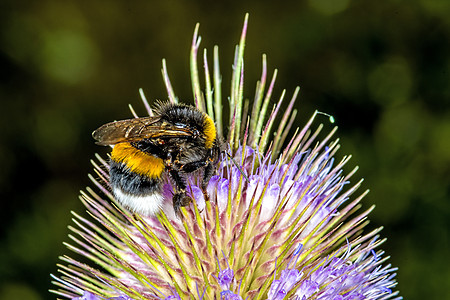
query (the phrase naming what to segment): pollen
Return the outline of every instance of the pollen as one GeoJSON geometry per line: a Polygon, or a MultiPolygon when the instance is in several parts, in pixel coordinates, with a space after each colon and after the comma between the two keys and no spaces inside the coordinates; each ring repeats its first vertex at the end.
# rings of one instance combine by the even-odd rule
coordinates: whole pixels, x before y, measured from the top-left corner
{"type": "Polygon", "coordinates": [[[209,116],[205,115],[204,126],[204,133],[206,137],[205,146],[208,149],[212,147],[214,142],[216,138],[216,128],[214,122],[209,116]]]}
{"type": "Polygon", "coordinates": [[[115,145],[112,151],[111,155],[111,159],[118,162],[124,163],[131,171],[136,173],[140,175],[146,176],[150,178],[159,178],[164,170],[164,163],[162,159],[156,157],[141,151],[132,146],[130,143],[120,143],[115,145]]]}

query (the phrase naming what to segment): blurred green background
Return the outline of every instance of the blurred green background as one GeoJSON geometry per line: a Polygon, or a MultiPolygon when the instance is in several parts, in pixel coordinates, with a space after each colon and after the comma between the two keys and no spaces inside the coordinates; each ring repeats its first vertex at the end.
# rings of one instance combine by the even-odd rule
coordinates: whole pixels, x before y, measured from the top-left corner
{"type": "Polygon", "coordinates": [[[221,3],[210,1],[21,1],[3,0],[0,5],[0,55],[1,75],[0,98],[0,194],[2,205],[0,212],[0,299],[55,299],[47,290],[51,287],[49,273],[55,273],[59,255],[69,253],[61,243],[67,239],[67,225],[71,223],[70,210],[84,211],[78,199],[79,190],[90,184],[86,174],[92,169],[89,161],[96,152],[106,153],[107,149],[96,146],[91,137],[92,130],[107,121],[131,117],[126,104],[132,103],[140,116],[145,114],[138,95],[138,88],[143,87],[148,99],[167,99],[160,71],[162,58],[166,58],[172,82],[179,98],[192,101],[189,73],[189,49],[195,24],[200,21],[201,46],[212,52],[213,45],[219,44],[225,96],[229,86],[234,45],[238,42],[244,14],[250,12],[246,56],[246,97],[252,97],[261,68],[261,54],[267,53],[269,70],[280,69],[274,96],[279,96],[284,87],[290,96],[297,85],[301,86],[299,125],[317,109],[332,114],[337,120],[342,147],[339,155],[354,154],[350,166],[359,165],[360,169],[354,179],[365,177],[364,187],[372,190],[364,201],[365,206],[375,203],[378,207],[371,215],[371,227],[386,226],[381,235],[389,239],[383,246],[394,266],[398,266],[398,287],[405,299],[449,299],[450,269],[449,248],[450,210],[450,2],[446,0],[374,1],[330,0],[288,1],[240,1],[221,3]]]}

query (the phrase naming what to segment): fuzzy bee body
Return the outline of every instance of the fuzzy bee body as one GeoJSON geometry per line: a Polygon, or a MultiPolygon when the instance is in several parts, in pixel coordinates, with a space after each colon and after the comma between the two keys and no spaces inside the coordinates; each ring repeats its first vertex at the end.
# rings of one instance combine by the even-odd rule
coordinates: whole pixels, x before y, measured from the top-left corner
{"type": "Polygon", "coordinates": [[[206,197],[206,186],[214,173],[221,151],[221,140],[217,136],[216,129],[213,121],[209,116],[192,106],[180,104],[161,103],[155,110],[156,116],[117,121],[105,124],[93,132],[93,136],[99,145],[113,145],[110,164],[110,182],[114,196],[119,202],[130,210],[145,215],[155,215],[159,210],[163,202],[162,190],[163,174],[167,174],[173,181],[175,188],[173,199],[173,205],[175,213],[179,214],[179,208],[188,205],[191,200],[186,194],[186,175],[203,168],[203,177],[200,185],[206,197]]]}

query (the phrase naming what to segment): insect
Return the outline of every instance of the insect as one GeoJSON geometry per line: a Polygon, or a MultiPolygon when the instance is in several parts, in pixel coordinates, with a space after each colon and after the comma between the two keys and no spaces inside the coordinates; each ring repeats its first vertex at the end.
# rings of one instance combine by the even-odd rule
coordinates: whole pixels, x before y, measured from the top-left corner
{"type": "Polygon", "coordinates": [[[112,145],[110,164],[110,182],[114,196],[120,203],[131,211],[149,216],[154,215],[159,211],[164,199],[162,193],[163,174],[168,174],[175,186],[175,191],[173,195],[173,207],[176,214],[180,214],[180,207],[188,205],[192,200],[186,193],[186,183],[188,174],[203,168],[201,187],[207,200],[206,190],[207,184],[214,173],[222,150],[222,141],[217,135],[213,120],[206,114],[192,106],[181,104],[172,104],[168,102],[161,102],[155,109],[155,116],[130,119],[108,123],[95,130],[92,135],[99,145],[112,145]]]}

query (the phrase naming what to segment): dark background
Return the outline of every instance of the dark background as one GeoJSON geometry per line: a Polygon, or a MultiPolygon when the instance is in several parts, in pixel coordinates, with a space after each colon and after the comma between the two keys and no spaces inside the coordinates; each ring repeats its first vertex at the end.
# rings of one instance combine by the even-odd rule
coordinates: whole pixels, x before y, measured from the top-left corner
{"type": "Polygon", "coordinates": [[[251,98],[261,69],[261,54],[267,52],[269,71],[280,69],[274,99],[286,88],[290,97],[296,85],[301,85],[298,122],[299,126],[317,109],[335,115],[342,146],[338,156],[351,153],[353,157],[350,166],[359,165],[360,169],[353,180],[364,177],[363,189],[370,188],[371,192],[364,200],[365,207],[373,203],[378,206],[371,215],[371,227],[386,226],[381,235],[389,239],[383,246],[394,266],[398,266],[398,287],[405,299],[449,299],[450,269],[449,248],[450,208],[450,74],[450,2],[446,0],[375,1],[319,0],[282,2],[278,1],[256,1],[217,3],[210,1],[11,1],[0,3],[0,100],[0,192],[2,207],[0,211],[0,299],[55,299],[47,290],[51,287],[49,273],[56,273],[57,256],[68,252],[62,244],[67,239],[67,225],[71,223],[70,210],[84,211],[78,199],[79,190],[90,184],[87,175],[92,169],[89,161],[95,152],[106,153],[107,149],[94,146],[91,131],[107,121],[131,117],[126,104],[132,103],[140,116],[145,114],[138,95],[138,88],[143,87],[148,99],[166,99],[167,95],[160,75],[161,59],[166,58],[173,85],[179,98],[192,101],[189,73],[189,49],[195,22],[201,22],[202,49],[207,46],[211,58],[213,44],[219,44],[224,85],[224,97],[228,95],[234,45],[238,42],[244,14],[250,12],[246,55],[246,96],[251,98]]]}

